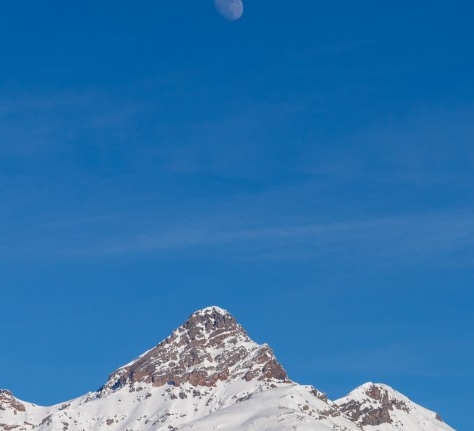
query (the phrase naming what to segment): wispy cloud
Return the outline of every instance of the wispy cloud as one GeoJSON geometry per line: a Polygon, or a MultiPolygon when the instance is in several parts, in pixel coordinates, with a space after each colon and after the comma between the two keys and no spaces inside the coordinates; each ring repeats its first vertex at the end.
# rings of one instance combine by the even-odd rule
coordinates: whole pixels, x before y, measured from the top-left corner
{"type": "Polygon", "coordinates": [[[215,218],[195,223],[172,225],[166,224],[158,228],[152,224],[145,227],[122,225],[120,233],[105,229],[103,235],[97,236],[97,225],[93,230],[95,234],[83,235],[80,243],[74,241],[58,243],[58,248],[69,248],[70,252],[85,255],[99,255],[106,256],[172,252],[186,253],[204,249],[218,253],[224,249],[247,259],[286,259],[317,258],[324,261],[356,261],[369,258],[377,261],[418,263],[440,260],[449,265],[470,266],[474,264],[474,232],[473,213],[451,213],[413,215],[367,220],[353,220],[330,223],[303,223],[266,226],[262,225],[252,226],[239,224],[238,218],[230,219],[215,218]]]}
{"type": "Polygon", "coordinates": [[[32,94],[2,95],[2,100],[0,104],[0,147],[2,151],[2,156],[31,156],[37,154],[48,154],[53,150],[63,150],[69,148],[70,144],[76,140],[87,136],[100,142],[101,131],[123,131],[124,127],[132,127],[139,108],[135,103],[122,103],[107,96],[93,91],[89,91],[82,94],[75,92],[67,92],[51,94],[32,94]]]}
{"type": "MultiPolygon", "coordinates": [[[[355,216],[346,208],[359,205],[359,196],[367,200],[373,199],[371,186],[388,201],[403,188],[413,185],[415,175],[428,185],[448,183],[448,191],[453,188],[452,180],[458,171],[452,168],[459,162],[464,173],[469,172],[474,160],[472,150],[472,111],[471,107],[449,114],[427,114],[368,127],[353,134],[335,148],[331,142],[314,145],[317,135],[296,137],[294,146],[280,137],[294,138],[295,125],[291,119],[298,117],[301,106],[289,104],[252,106],[238,115],[185,121],[177,125],[160,125],[159,142],[150,144],[150,137],[133,145],[142,104],[123,103],[92,92],[85,95],[65,94],[49,97],[40,96],[5,99],[0,106],[0,163],[10,155],[29,154],[28,159],[48,159],[47,166],[69,170],[75,151],[63,148],[78,139],[83,144],[114,146],[117,139],[126,148],[123,157],[135,164],[130,175],[135,182],[144,170],[143,181],[125,191],[128,200],[110,208],[102,204],[96,179],[88,170],[92,163],[89,154],[72,175],[87,179],[77,187],[74,177],[68,190],[69,206],[55,198],[44,199],[37,213],[22,225],[11,210],[17,200],[19,208],[36,195],[35,183],[26,178],[21,185],[13,184],[17,179],[0,174],[4,186],[0,193],[10,193],[0,214],[5,222],[0,249],[1,254],[45,254],[44,249],[57,256],[113,256],[145,253],[190,252],[203,249],[218,253],[225,249],[245,259],[316,259],[334,262],[368,260],[406,262],[441,261],[445,264],[474,265],[474,214],[469,205],[457,212],[433,198],[425,205],[407,209],[403,203],[382,208],[383,216],[372,211],[380,202],[372,202],[355,216]],[[227,176],[252,179],[256,189],[268,189],[249,198],[244,187],[225,198],[233,204],[219,206],[223,196],[211,190],[227,176]],[[203,203],[189,189],[188,176],[213,175],[216,180],[206,192],[209,198],[203,203]],[[292,190],[284,190],[276,183],[288,181],[292,173],[310,178],[296,183],[292,190]],[[136,194],[143,201],[157,201],[156,208],[132,208],[136,194]],[[83,212],[78,211],[74,193],[84,195],[90,192],[83,212]],[[176,208],[191,215],[182,220],[169,216],[176,208]],[[157,188],[143,193],[141,185],[156,180],[157,188]],[[176,185],[162,194],[155,191],[168,181],[176,185]],[[62,210],[57,217],[44,202],[62,210]],[[179,189],[185,190],[179,199],[174,196],[179,189]],[[50,158],[51,151],[56,152],[56,158],[50,158]],[[192,202],[184,209],[186,199],[192,202]],[[345,205],[346,212],[338,212],[345,205]]],[[[114,183],[127,186],[120,164],[111,163],[107,152],[104,165],[114,165],[114,183]]],[[[48,188],[57,186],[55,176],[40,192],[47,196],[48,188]]],[[[113,189],[110,199],[121,199],[121,191],[113,189]]],[[[421,186],[414,195],[419,198],[424,192],[421,186]]],[[[109,192],[113,185],[106,183],[109,192]]]]}

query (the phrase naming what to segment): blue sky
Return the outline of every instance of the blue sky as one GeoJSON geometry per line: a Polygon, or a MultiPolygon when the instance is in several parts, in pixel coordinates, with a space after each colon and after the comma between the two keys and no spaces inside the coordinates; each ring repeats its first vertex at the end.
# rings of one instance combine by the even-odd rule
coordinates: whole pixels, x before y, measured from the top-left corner
{"type": "Polygon", "coordinates": [[[474,428],[469,402],[474,388],[474,292],[474,162],[473,5],[467,1],[375,2],[296,0],[246,1],[242,20],[225,22],[215,11],[212,0],[109,1],[76,3],[26,0],[0,3],[0,311],[4,325],[0,337],[0,384],[22,399],[41,404],[57,403],[100,387],[111,371],[162,340],[195,309],[215,304],[230,310],[256,341],[269,343],[293,380],[313,385],[335,399],[368,380],[384,382],[440,414],[458,430],[474,428]]]}

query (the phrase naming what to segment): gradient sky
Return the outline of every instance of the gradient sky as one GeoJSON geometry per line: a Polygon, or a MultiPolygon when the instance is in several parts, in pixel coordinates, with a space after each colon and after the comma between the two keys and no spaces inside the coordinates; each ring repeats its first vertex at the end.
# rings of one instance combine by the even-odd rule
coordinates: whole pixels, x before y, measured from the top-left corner
{"type": "Polygon", "coordinates": [[[472,400],[474,385],[474,34],[472,1],[394,1],[247,0],[242,20],[225,22],[215,11],[212,0],[111,1],[5,0],[0,2],[0,310],[0,384],[20,398],[39,404],[54,404],[99,388],[112,371],[162,340],[195,310],[213,304],[229,309],[257,342],[268,342],[294,381],[315,386],[334,400],[366,381],[384,382],[439,414],[458,431],[473,429],[472,400]]]}

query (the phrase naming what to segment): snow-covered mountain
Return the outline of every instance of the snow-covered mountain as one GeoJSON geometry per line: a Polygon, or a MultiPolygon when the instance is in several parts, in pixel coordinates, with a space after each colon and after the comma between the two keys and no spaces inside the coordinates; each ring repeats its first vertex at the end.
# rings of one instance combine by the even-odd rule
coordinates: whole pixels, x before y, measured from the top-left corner
{"type": "Polygon", "coordinates": [[[340,412],[349,418],[361,428],[367,431],[388,431],[393,430],[426,431],[426,430],[433,431],[451,430],[452,428],[443,423],[441,418],[438,414],[418,405],[407,398],[407,397],[388,386],[383,384],[375,384],[369,382],[353,390],[349,395],[334,402],[340,412]]]}
{"type": "Polygon", "coordinates": [[[209,431],[283,431],[287,430],[342,431],[455,431],[443,422],[438,415],[412,402],[406,397],[385,385],[368,383],[354,390],[346,397],[333,402],[313,387],[300,385],[291,381],[267,344],[260,345],[252,341],[230,313],[218,307],[209,307],[194,313],[164,341],[114,372],[99,390],[70,401],[50,407],[42,407],[19,400],[6,390],[0,391],[0,430],[35,431],[209,431]]]}

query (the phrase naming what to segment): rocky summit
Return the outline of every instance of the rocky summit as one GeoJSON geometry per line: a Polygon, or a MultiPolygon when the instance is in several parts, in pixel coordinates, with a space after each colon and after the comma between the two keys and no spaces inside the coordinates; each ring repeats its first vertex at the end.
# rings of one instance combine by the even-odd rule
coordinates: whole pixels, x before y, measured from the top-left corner
{"type": "Polygon", "coordinates": [[[195,386],[213,386],[219,381],[242,379],[249,381],[255,379],[259,380],[284,382],[289,381],[286,372],[276,359],[268,344],[258,345],[250,339],[245,331],[230,313],[218,307],[209,307],[194,313],[176,330],[167,338],[155,347],[139,357],[131,363],[119,369],[111,375],[107,383],[99,392],[108,392],[127,385],[131,388],[134,383],[147,383],[157,387],[168,385],[179,386],[185,382],[195,386]]]}
{"type": "Polygon", "coordinates": [[[311,431],[454,431],[434,413],[416,404],[387,385],[368,383],[359,387],[340,400],[331,401],[321,392],[311,386],[300,385],[290,380],[268,345],[255,343],[229,312],[215,306],[196,311],[166,339],[131,362],[112,373],[105,384],[97,391],[51,407],[43,407],[18,400],[8,391],[0,390],[0,431],[100,431],[283,431],[290,430],[311,431]]]}

